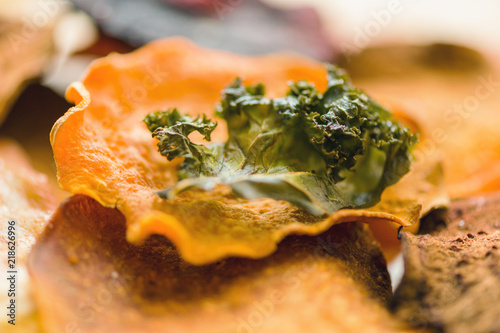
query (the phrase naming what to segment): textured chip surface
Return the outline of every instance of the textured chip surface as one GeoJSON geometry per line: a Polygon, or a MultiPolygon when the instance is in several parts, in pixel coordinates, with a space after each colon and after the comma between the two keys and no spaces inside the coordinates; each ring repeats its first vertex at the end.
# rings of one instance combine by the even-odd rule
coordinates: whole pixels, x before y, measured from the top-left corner
{"type": "Polygon", "coordinates": [[[77,195],[64,202],[51,221],[51,225],[37,243],[30,257],[29,265],[35,284],[36,298],[44,331],[50,332],[70,331],[93,332],[294,332],[359,332],[369,330],[375,332],[402,332],[408,329],[389,315],[385,307],[391,294],[389,278],[383,257],[376,242],[372,239],[366,225],[359,223],[348,223],[336,226],[318,236],[289,236],[282,241],[275,253],[264,259],[229,258],[209,265],[194,266],[182,260],[173,245],[163,237],[155,235],[139,246],[132,245],[125,239],[125,217],[114,208],[105,208],[89,197],[77,195]]]}
{"type": "Polygon", "coordinates": [[[402,238],[405,263],[405,275],[393,301],[393,307],[399,317],[409,321],[411,325],[441,330],[447,332],[500,332],[500,309],[497,304],[500,297],[500,194],[476,197],[453,201],[450,211],[430,217],[426,223],[428,229],[432,223],[436,229],[431,234],[416,236],[405,232],[402,238]]]}

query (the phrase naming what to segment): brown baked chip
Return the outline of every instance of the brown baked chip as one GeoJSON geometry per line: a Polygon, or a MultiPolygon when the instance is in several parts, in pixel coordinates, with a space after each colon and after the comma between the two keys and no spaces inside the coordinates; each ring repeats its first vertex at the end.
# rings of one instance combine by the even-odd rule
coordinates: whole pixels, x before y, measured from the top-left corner
{"type": "Polygon", "coordinates": [[[405,274],[402,282],[395,295],[393,306],[397,315],[413,325],[428,328],[433,328],[448,332],[500,332],[500,308],[498,304],[500,297],[500,194],[491,196],[468,198],[453,202],[450,211],[441,215],[435,214],[422,223],[436,226],[437,230],[429,234],[416,236],[404,232],[402,239],[405,262],[405,274]]]}
{"type": "Polygon", "coordinates": [[[206,266],[194,266],[182,260],[173,245],[162,236],[153,236],[138,247],[126,242],[125,218],[118,210],[104,207],[89,197],[77,195],[65,202],[54,216],[49,227],[34,248],[28,265],[35,284],[35,295],[44,331],[52,332],[189,332],[360,332],[368,329],[383,332],[404,332],[405,327],[391,317],[385,307],[391,294],[390,283],[385,261],[377,245],[371,237],[366,225],[358,223],[348,223],[336,226],[318,236],[289,236],[282,241],[274,254],[264,259],[229,258],[206,266]]]}
{"type": "MultiPolygon", "coordinates": [[[[179,159],[169,162],[157,152],[156,142],[142,121],[148,113],[173,107],[191,115],[204,113],[211,116],[223,89],[237,76],[243,77],[246,84],[262,83],[267,87],[269,97],[283,96],[287,89],[287,81],[304,79],[315,83],[319,90],[324,89],[326,84],[326,73],[323,64],[297,55],[279,54],[257,57],[249,57],[200,48],[182,39],[168,39],[152,43],[128,55],[115,54],[99,60],[92,65],[83,81],[72,85],[67,92],[67,99],[77,104],[57,121],[50,133],[61,187],[71,193],[88,195],[107,207],[116,207],[125,215],[127,223],[127,240],[137,243],[154,234],[165,235],[174,243],[185,260],[195,264],[206,264],[231,255],[259,258],[269,255],[276,249],[276,244],[288,234],[317,234],[326,230],[332,225],[348,221],[391,221],[408,226],[413,224],[431,207],[442,205],[447,200],[436,181],[421,177],[435,169],[437,161],[428,159],[421,164],[422,172],[410,172],[402,182],[386,195],[379,206],[366,210],[341,210],[328,217],[316,218],[288,203],[267,199],[248,201],[235,196],[224,186],[210,192],[190,191],[181,195],[173,202],[161,199],[153,193],[175,184],[179,159]]],[[[227,134],[222,121],[211,137],[216,141],[224,140],[227,134]]]]}

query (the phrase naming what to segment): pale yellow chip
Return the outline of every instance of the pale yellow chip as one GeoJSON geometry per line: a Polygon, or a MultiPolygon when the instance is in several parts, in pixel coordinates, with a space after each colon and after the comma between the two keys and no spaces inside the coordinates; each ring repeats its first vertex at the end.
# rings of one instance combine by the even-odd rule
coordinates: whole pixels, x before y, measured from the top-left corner
{"type": "Polygon", "coordinates": [[[27,258],[33,245],[45,227],[52,213],[57,208],[57,202],[46,176],[34,170],[31,166],[28,158],[19,146],[13,142],[4,139],[0,141],[0,268],[3,276],[0,282],[0,287],[3,292],[0,295],[0,303],[6,306],[10,304],[11,299],[15,299],[16,307],[15,326],[7,323],[14,318],[5,316],[11,311],[5,309],[0,326],[0,332],[38,332],[38,327],[35,320],[35,308],[31,298],[31,288],[30,279],[26,267],[27,258]],[[15,296],[9,297],[10,281],[6,278],[13,274],[7,271],[14,271],[16,285],[15,296]]]}
{"type": "MultiPolygon", "coordinates": [[[[35,29],[28,29],[26,21],[16,20],[10,20],[3,16],[9,13],[2,12],[0,15],[0,76],[2,80],[0,87],[0,125],[7,115],[12,104],[26,85],[29,80],[32,80],[41,75],[44,69],[54,52],[53,50],[54,46],[52,40],[53,23],[52,21],[35,29]]],[[[3,7],[8,7],[7,3],[2,3],[2,11],[7,10],[3,7]]]]}

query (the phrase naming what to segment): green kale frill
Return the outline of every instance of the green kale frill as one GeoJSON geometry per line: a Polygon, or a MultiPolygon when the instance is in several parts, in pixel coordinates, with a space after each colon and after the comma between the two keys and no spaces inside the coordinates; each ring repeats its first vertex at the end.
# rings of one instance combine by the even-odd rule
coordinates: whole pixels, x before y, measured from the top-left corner
{"type": "Polygon", "coordinates": [[[347,207],[355,208],[372,206],[378,202],[384,189],[395,183],[410,170],[411,150],[417,140],[416,136],[392,118],[390,113],[352,85],[344,72],[339,68],[329,65],[327,90],[323,93],[318,92],[314,85],[305,81],[290,83],[287,95],[281,98],[269,99],[265,97],[265,87],[261,84],[245,87],[239,78],[222,92],[222,100],[216,111],[216,115],[226,121],[228,129],[228,141],[223,144],[198,145],[191,142],[189,135],[196,130],[208,141],[217,124],[205,116],[194,118],[180,114],[176,109],[148,114],[144,121],[158,142],[159,152],[169,160],[179,157],[185,158],[178,170],[179,182],[173,187],[157,193],[164,198],[173,198],[176,194],[194,188],[209,190],[217,184],[228,184],[236,194],[248,199],[253,199],[266,197],[290,202],[316,215],[328,214],[347,207]]]}

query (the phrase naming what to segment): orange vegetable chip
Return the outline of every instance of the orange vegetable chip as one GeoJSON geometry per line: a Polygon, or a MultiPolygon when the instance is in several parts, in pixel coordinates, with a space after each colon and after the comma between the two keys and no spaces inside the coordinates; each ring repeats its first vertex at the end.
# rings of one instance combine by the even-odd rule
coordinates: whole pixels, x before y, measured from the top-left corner
{"type": "MultiPolygon", "coordinates": [[[[270,97],[284,96],[288,81],[304,79],[315,83],[320,90],[326,87],[326,71],[322,64],[301,56],[289,54],[278,54],[259,57],[249,57],[200,48],[182,39],[168,39],[152,43],[128,55],[115,54],[99,60],[91,66],[82,82],[75,83],[67,90],[67,99],[77,104],[54,124],[51,136],[60,185],[69,192],[88,195],[107,207],[116,207],[124,214],[127,222],[127,240],[136,243],[142,241],[152,234],[165,235],[174,243],[185,260],[195,264],[206,264],[231,255],[256,258],[268,255],[274,251],[278,242],[289,233],[317,234],[340,222],[390,220],[406,226],[415,223],[424,211],[421,206],[427,195],[434,199],[436,186],[426,179],[418,178],[422,173],[409,173],[404,189],[396,192],[398,197],[388,197],[377,207],[367,210],[341,210],[328,217],[316,218],[288,203],[267,199],[249,201],[235,196],[225,187],[219,187],[210,192],[189,191],[180,195],[173,201],[160,200],[153,192],[172,186],[176,181],[176,167],[180,161],[169,162],[157,152],[156,142],[141,121],[150,112],[176,107],[181,111],[193,115],[204,113],[211,116],[223,89],[237,76],[243,77],[246,84],[264,83],[270,97]],[[429,185],[415,194],[414,184],[429,185]]],[[[216,141],[224,140],[227,134],[222,121],[211,137],[216,141]]],[[[423,208],[443,203],[442,197],[423,208]]]]}
{"type": "Polygon", "coordinates": [[[138,247],[125,241],[125,217],[115,209],[105,208],[89,197],[77,194],[62,205],[51,221],[53,227],[47,230],[34,247],[29,263],[30,272],[33,276],[43,331],[49,332],[123,332],[204,332],[361,332],[367,330],[379,332],[405,332],[407,328],[390,316],[385,307],[391,294],[390,283],[384,260],[376,243],[370,235],[365,224],[353,223],[339,225],[316,237],[302,236],[290,236],[283,240],[274,254],[261,260],[230,258],[209,265],[194,266],[182,260],[173,245],[163,237],[153,236],[138,247]]]}

